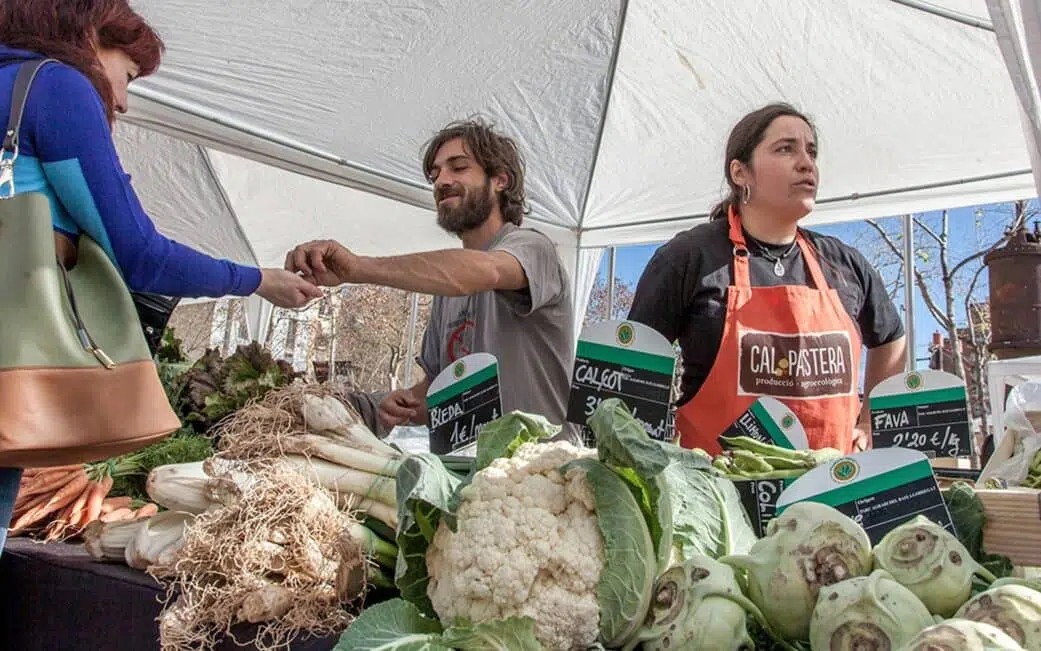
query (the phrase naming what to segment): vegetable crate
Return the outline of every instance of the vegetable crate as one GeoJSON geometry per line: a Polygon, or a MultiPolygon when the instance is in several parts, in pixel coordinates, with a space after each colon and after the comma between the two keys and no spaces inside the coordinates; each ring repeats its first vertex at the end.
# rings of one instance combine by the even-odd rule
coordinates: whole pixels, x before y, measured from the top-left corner
{"type": "Polygon", "coordinates": [[[1041,489],[1009,488],[1007,489],[977,489],[976,494],[983,503],[986,520],[984,531],[983,548],[989,553],[1005,555],[1016,565],[1032,567],[1041,566],[1041,489]]]}

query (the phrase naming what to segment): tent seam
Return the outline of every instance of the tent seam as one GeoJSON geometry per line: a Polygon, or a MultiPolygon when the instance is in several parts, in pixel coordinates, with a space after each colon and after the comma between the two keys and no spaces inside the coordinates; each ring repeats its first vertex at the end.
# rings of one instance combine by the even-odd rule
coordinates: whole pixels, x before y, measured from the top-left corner
{"type": "Polygon", "coordinates": [[[246,245],[253,260],[259,268],[261,264],[256,252],[241,223],[236,210],[226,192],[222,182],[214,167],[208,151],[205,147],[197,145],[208,174],[214,182],[223,203],[230,213],[233,219],[236,230],[246,245]]]}
{"type": "Polygon", "coordinates": [[[584,192],[581,199],[576,227],[576,231],[579,235],[582,231],[592,185],[594,180],[607,121],[622,42],[629,4],[629,0],[622,0],[619,13],[618,31],[616,35],[612,56],[607,73],[607,86],[604,104],[594,145],[593,153],[584,192]]]}

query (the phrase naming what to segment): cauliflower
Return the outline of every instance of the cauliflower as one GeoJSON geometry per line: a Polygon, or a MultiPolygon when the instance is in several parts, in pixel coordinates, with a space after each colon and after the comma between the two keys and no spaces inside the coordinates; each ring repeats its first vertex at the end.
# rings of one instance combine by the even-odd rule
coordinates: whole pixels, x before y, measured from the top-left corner
{"type": "Polygon", "coordinates": [[[596,451],[561,442],[523,443],[510,458],[498,458],[474,476],[471,484],[462,490],[455,533],[442,521],[425,556],[430,579],[427,592],[436,613],[443,622],[460,616],[477,623],[514,616],[534,618],[536,639],[549,651],[567,651],[590,647],[598,638],[600,621],[597,587],[605,564],[604,543],[595,509],[594,495],[584,472],[576,468],[563,475],[558,468],[575,459],[596,456],[596,451]]]}

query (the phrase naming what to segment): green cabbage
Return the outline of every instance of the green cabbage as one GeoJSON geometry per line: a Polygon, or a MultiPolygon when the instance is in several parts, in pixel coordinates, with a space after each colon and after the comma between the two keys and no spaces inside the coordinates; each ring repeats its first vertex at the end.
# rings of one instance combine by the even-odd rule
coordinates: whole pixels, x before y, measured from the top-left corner
{"type": "Polygon", "coordinates": [[[888,572],[900,583],[910,589],[933,614],[946,618],[951,617],[971,594],[974,575],[979,575],[989,583],[995,580],[994,576],[973,559],[969,552],[956,536],[924,516],[920,515],[887,533],[873,551],[874,567],[888,572]]]}
{"type": "Polygon", "coordinates": [[[1003,631],[1027,651],[1041,651],[1041,593],[1024,585],[1016,584],[1006,579],[1001,584],[975,596],[962,605],[954,617],[990,624],[1003,631]]]}
{"type": "Polygon", "coordinates": [[[724,556],[721,561],[743,570],[747,577],[747,595],[761,611],[771,629],[787,640],[800,641],[808,638],[811,618],[821,588],[855,577],[867,575],[871,570],[870,541],[862,527],[833,507],[815,502],[798,502],[787,508],[782,514],[770,521],[766,536],[755,543],[747,555],[724,556]]]}
{"type": "Polygon", "coordinates": [[[923,630],[905,645],[896,649],[899,651],[1024,651],[1022,647],[1000,629],[985,623],[960,619],[948,619],[923,630]]]}
{"type": "Polygon", "coordinates": [[[821,589],[810,623],[810,644],[812,649],[826,649],[830,651],[858,651],[862,649],[894,649],[907,642],[917,633],[934,623],[933,617],[917,597],[883,570],[876,570],[868,576],[852,578],[821,589]]]}

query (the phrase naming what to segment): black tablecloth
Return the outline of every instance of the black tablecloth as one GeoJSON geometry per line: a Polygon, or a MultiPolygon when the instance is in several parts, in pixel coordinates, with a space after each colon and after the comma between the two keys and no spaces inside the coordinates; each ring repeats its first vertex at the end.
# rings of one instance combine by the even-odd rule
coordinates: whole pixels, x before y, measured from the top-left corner
{"type": "MultiPolygon", "coordinates": [[[[42,544],[19,538],[9,539],[0,560],[0,648],[21,651],[148,651],[159,649],[157,619],[162,609],[163,592],[157,582],[146,574],[121,564],[96,562],[78,545],[52,543],[42,544]]],[[[335,647],[337,637],[300,639],[293,644],[292,651],[329,651],[335,647]]],[[[218,646],[219,651],[237,651],[254,648],[238,646],[230,639],[218,646]]],[[[253,639],[250,629],[244,628],[239,640],[253,639]]]]}

